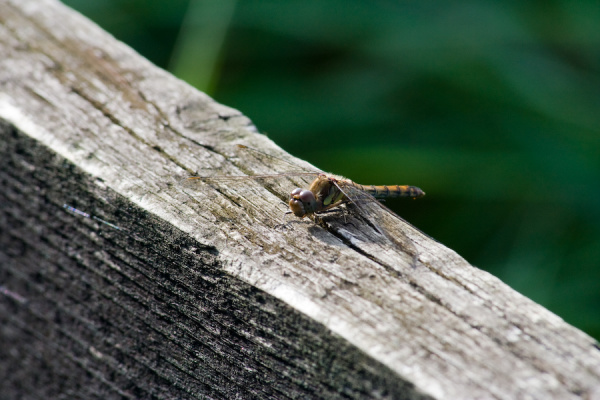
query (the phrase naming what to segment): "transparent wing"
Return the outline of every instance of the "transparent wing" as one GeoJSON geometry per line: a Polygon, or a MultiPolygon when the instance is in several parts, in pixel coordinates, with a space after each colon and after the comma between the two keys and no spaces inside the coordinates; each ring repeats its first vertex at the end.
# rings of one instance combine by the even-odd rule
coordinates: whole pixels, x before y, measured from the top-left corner
{"type": "MultiPolygon", "coordinates": [[[[305,169],[298,170],[298,166],[284,159],[244,145],[237,145],[233,154],[228,159],[233,166],[236,166],[238,171],[243,171],[248,175],[209,175],[188,177],[181,180],[181,185],[187,188],[196,189],[201,188],[203,185],[233,187],[249,186],[250,182],[259,181],[263,182],[267,187],[270,182],[280,181],[285,179],[304,178],[314,179],[321,171],[305,169]],[[277,171],[288,171],[279,173],[269,173],[274,170],[277,171]]],[[[303,186],[307,184],[306,179],[301,179],[296,185],[303,186]]]]}
{"type": "MultiPolygon", "coordinates": [[[[195,191],[205,187],[211,187],[219,191],[231,189],[240,194],[248,188],[252,195],[256,195],[256,186],[250,183],[258,180],[263,185],[279,195],[282,200],[289,197],[291,190],[290,184],[277,183],[278,181],[292,180],[297,187],[307,188],[311,181],[322,171],[312,170],[293,171],[273,174],[261,172],[271,170],[296,169],[297,165],[283,159],[243,145],[238,145],[234,158],[239,162],[239,169],[254,175],[232,175],[198,176],[190,177],[182,180],[182,185],[195,191]],[[247,170],[247,165],[252,165],[254,170],[247,170]]],[[[405,221],[383,205],[370,194],[341,180],[337,180],[338,189],[344,193],[358,217],[372,226],[374,230],[385,237],[391,242],[415,258],[417,253],[414,245],[401,229],[402,224],[398,225],[396,220],[405,221]]]]}
{"type": "Polygon", "coordinates": [[[407,222],[384,205],[370,194],[356,187],[339,180],[336,184],[349,200],[351,206],[360,218],[364,220],[377,231],[405,252],[409,254],[413,257],[413,265],[418,257],[416,248],[413,243],[403,231],[403,224],[397,224],[398,220],[408,225],[407,222]]]}
{"type": "Polygon", "coordinates": [[[213,176],[196,176],[183,179],[180,184],[185,192],[197,199],[210,200],[224,193],[234,194],[249,199],[255,196],[264,196],[264,192],[261,192],[261,187],[266,189],[275,194],[285,203],[289,200],[289,196],[295,185],[305,187],[307,179],[294,179],[297,178],[309,178],[308,181],[312,180],[318,174],[303,172],[290,172],[288,173],[255,175],[245,176],[229,176],[225,175],[213,176]],[[252,184],[255,182],[260,182],[260,185],[252,184]]]}
{"type": "Polygon", "coordinates": [[[248,182],[261,180],[277,179],[299,177],[314,177],[318,175],[317,173],[307,172],[288,172],[288,173],[254,175],[240,175],[230,176],[226,175],[206,176],[195,176],[184,178],[181,182],[182,185],[188,187],[194,187],[211,182],[229,184],[227,183],[235,184],[235,182],[248,182]]]}

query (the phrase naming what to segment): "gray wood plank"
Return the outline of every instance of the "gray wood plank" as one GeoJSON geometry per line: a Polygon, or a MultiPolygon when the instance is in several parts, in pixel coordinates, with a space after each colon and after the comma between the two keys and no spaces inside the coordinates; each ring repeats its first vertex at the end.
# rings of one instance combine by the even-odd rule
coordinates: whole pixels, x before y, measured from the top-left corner
{"type": "Polygon", "coordinates": [[[373,216],[390,231],[393,240],[381,235],[364,220],[338,210],[316,222],[283,219],[288,193],[307,179],[229,181],[191,187],[181,181],[192,175],[239,175],[281,172],[284,164],[237,147],[243,144],[286,160],[300,170],[313,167],[290,156],[259,132],[244,114],[220,104],[159,69],[73,11],[52,0],[4,1],[0,1],[0,177],[2,184],[0,216],[0,370],[5,398],[182,398],[540,398],[597,398],[600,394],[600,352],[594,340],[393,215],[374,207],[373,216]]]}

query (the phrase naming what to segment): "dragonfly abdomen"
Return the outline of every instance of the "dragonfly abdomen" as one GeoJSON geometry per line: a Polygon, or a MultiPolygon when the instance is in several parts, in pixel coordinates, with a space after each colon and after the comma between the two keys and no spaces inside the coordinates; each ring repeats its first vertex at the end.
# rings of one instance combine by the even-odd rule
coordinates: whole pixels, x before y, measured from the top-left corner
{"type": "Polygon", "coordinates": [[[368,193],[377,198],[382,198],[389,197],[393,198],[398,197],[407,197],[416,198],[424,196],[425,192],[421,189],[415,186],[405,185],[393,185],[389,186],[385,185],[362,185],[354,183],[357,188],[362,190],[368,193]]]}

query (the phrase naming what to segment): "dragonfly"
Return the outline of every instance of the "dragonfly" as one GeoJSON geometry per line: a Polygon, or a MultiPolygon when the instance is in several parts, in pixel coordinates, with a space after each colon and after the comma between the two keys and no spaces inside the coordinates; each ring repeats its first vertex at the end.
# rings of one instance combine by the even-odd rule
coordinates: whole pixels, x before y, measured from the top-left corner
{"type": "MultiPolygon", "coordinates": [[[[299,177],[309,177],[313,179],[309,187],[304,189],[299,187],[291,191],[288,202],[289,210],[285,214],[292,214],[300,219],[309,218],[315,221],[321,215],[343,204],[351,204],[362,219],[366,220],[379,232],[397,243],[395,238],[382,228],[381,219],[377,217],[378,212],[372,205],[383,208],[391,213],[400,220],[405,221],[380,203],[378,199],[403,197],[416,199],[424,196],[425,192],[417,186],[407,185],[362,185],[343,177],[318,171],[296,171],[274,174],[239,176],[195,176],[186,178],[186,186],[193,182],[218,182],[236,180],[256,180],[299,177]]],[[[236,145],[240,149],[257,154],[264,157],[291,165],[292,164],[282,159],[244,145],[236,145]]]]}
{"type": "Polygon", "coordinates": [[[401,197],[419,198],[425,195],[424,191],[418,187],[407,185],[395,185],[391,186],[383,185],[362,185],[354,182],[349,179],[323,173],[319,173],[308,189],[296,188],[291,192],[289,202],[290,212],[299,218],[309,217],[349,202],[357,206],[362,201],[371,197],[375,199],[401,197]]]}

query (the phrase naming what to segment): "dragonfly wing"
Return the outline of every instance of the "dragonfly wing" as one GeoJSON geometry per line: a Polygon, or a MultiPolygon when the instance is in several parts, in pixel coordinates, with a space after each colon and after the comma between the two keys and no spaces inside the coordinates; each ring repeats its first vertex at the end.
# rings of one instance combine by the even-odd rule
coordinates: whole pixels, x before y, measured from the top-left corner
{"type": "Polygon", "coordinates": [[[186,178],[181,181],[181,185],[186,188],[196,189],[201,188],[203,185],[225,187],[240,187],[251,184],[251,182],[259,181],[272,182],[283,179],[304,178],[313,178],[318,174],[310,172],[290,172],[286,173],[240,176],[228,176],[224,175],[216,176],[195,176],[186,178]]]}
{"type": "Polygon", "coordinates": [[[342,192],[343,192],[358,215],[369,224],[378,232],[405,252],[409,254],[413,257],[413,265],[416,261],[417,251],[413,243],[403,230],[408,223],[403,219],[388,208],[370,194],[351,185],[343,182],[335,183],[342,192]],[[403,224],[398,224],[399,220],[403,224]]]}
{"type": "Polygon", "coordinates": [[[195,176],[185,178],[181,180],[181,186],[188,188],[196,188],[204,185],[233,186],[238,186],[251,185],[251,182],[258,181],[269,182],[282,181],[287,178],[293,181],[299,178],[302,182],[296,185],[306,186],[308,184],[303,178],[313,179],[321,172],[315,169],[303,169],[287,160],[244,145],[236,145],[232,155],[227,157],[229,161],[229,166],[235,168],[234,174],[195,176]],[[240,171],[243,171],[249,175],[238,175],[240,171]],[[282,171],[286,172],[276,173],[272,173],[272,171],[282,171]]]}
{"type": "Polygon", "coordinates": [[[312,180],[319,174],[302,172],[298,173],[268,174],[244,176],[216,176],[194,177],[187,178],[181,181],[181,190],[196,202],[205,203],[231,204],[236,207],[247,208],[244,212],[252,214],[258,210],[254,208],[268,200],[273,207],[259,207],[258,213],[264,216],[283,215],[282,211],[272,212],[266,212],[270,209],[274,210],[289,209],[288,204],[290,194],[295,187],[307,187],[307,182],[312,180]],[[278,197],[278,202],[272,199],[272,195],[278,197]]]}

